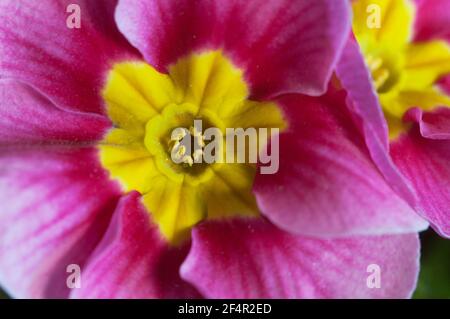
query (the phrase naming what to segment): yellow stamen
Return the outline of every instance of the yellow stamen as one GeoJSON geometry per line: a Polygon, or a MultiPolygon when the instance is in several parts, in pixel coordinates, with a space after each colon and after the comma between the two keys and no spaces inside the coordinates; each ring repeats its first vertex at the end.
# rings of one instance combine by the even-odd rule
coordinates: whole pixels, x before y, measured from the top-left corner
{"type": "Polygon", "coordinates": [[[181,144],[179,140],[173,141],[173,140],[169,143],[169,147],[172,143],[173,145],[171,146],[171,150],[173,150],[179,148],[181,144]]]}
{"type": "Polygon", "coordinates": [[[389,78],[390,76],[390,72],[388,68],[384,67],[383,66],[383,59],[379,57],[375,57],[372,55],[368,55],[366,59],[366,63],[368,67],[371,72],[374,83],[375,88],[378,90],[383,87],[383,86],[389,78]]]}
{"type": "Polygon", "coordinates": [[[196,127],[191,127],[190,130],[191,135],[195,137],[201,136],[201,132],[196,129],[196,127]]]}
{"type": "Polygon", "coordinates": [[[190,166],[194,165],[193,164],[193,160],[191,156],[187,155],[185,156],[184,156],[182,160],[183,162],[184,163],[189,165],[190,166]]]}
{"type": "Polygon", "coordinates": [[[374,76],[374,83],[375,87],[377,90],[379,89],[385,84],[388,79],[390,75],[390,72],[385,68],[384,68],[380,70],[376,76],[374,76]]]}
{"type": "Polygon", "coordinates": [[[203,155],[203,151],[201,149],[197,149],[193,154],[193,159],[195,162],[199,162],[203,155]]]}
{"type": "Polygon", "coordinates": [[[174,155],[175,159],[180,160],[178,159],[183,159],[184,161],[184,157],[186,152],[186,147],[184,145],[180,145],[179,141],[176,149],[176,147],[172,148],[172,150],[175,150],[175,154],[174,155]]]}
{"type": "Polygon", "coordinates": [[[183,139],[186,135],[187,134],[185,130],[186,129],[181,128],[177,128],[173,133],[172,138],[173,141],[179,141],[183,139]]]}
{"type": "Polygon", "coordinates": [[[383,62],[383,60],[382,59],[378,57],[379,58],[371,59],[368,63],[369,67],[372,72],[377,70],[382,66],[383,62]]]}
{"type": "Polygon", "coordinates": [[[200,135],[196,137],[197,142],[200,147],[204,147],[205,146],[204,137],[203,135],[200,135]]]}

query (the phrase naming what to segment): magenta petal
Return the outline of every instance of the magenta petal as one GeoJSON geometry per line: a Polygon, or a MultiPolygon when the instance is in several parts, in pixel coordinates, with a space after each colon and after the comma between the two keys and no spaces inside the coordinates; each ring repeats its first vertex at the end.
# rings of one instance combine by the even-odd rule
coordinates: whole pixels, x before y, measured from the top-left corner
{"type": "Polygon", "coordinates": [[[109,181],[106,172],[97,164],[96,150],[92,149],[55,151],[51,149],[43,149],[39,151],[14,151],[2,149],[0,162],[0,283],[13,297],[30,298],[67,297],[69,293],[66,283],[68,265],[73,264],[83,265],[100,240],[107,226],[119,196],[119,189],[109,181]]]}
{"type": "Polygon", "coordinates": [[[161,236],[156,226],[151,223],[150,216],[140,202],[140,197],[138,193],[132,193],[121,199],[104,239],[94,253],[86,268],[82,270],[81,289],[74,289],[71,295],[72,298],[194,298],[200,296],[192,286],[182,280],[179,275],[179,268],[187,253],[188,246],[180,248],[171,248],[161,236]]]}
{"type": "Polygon", "coordinates": [[[420,130],[422,136],[426,138],[440,140],[450,140],[450,108],[442,107],[437,109],[432,112],[424,112],[418,108],[413,108],[408,111],[405,115],[405,120],[407,121],[418,122],[420,130]]]}
{"type": "Polygon", "coordinates": [[[32,88],[24,84],[18,82],[7,80],[0,80],[0,145],[10,144],[9,145],[40,143],[52,144],[61,143],[86,143],[95,141],[101,139],[105,132],[110,127],[110,123],[108,119],[99,115],[83,113],[76,113],[59,109],[51,102],[32,88]]]}
{"type": "Polygon", "coordinates": [[[417,234],[368,237],[359,237],[329,240],[311,238],[292,235],[279,230],[264,220],[237,220],[225,222],[212,222],[200,225],[194,229],[191,250],[181,269],[182,277],[195,285],[204,296],[212,298],[409,298],[415,286],[419,268],[419,242],[417,234]],[[367,287],[368,265],[379,265],[381,272],[381,288],[371,288],[367,287]]]}
{"type": "Polygon", "coordinates": [[[120,34],[115,25],[113,15],[117,0],[51,0],[29,1],[3,0],[0,3],[0,69],[1,77],[11,77],[22,81],[33,86],[38,89],[50,98],[59,106],[75,110],[101,113],[103,109],[103,102],[100,96],[100,92],[111,64],[120,59],[127,59],[136,57],[135,51],[120,34]],[[67,27],[66,21],[70,14],[65,12],[68,4],[78,4],[81,8],[81,29],[71,29],[67,27]]]}
{"type": "Polygon", "coordinates": [[[349,120],[351,116],[346,108],[343,94],[339,94],[320,98],[309,98],[296,95],[280,100],[290,124],[289,130],[280,136],[280,154],[279,171],[272,175],[256,175],[254,190],[261,212],[278,226],[287,231],[298,234],[328,237],[366,234],[407,233],[425,229],[427,225],[388,185],[372,161],[363,140],[358,131],[349,120]]]}
{"type": "Polygon", "coordinates": [[[336,69],[337,74],[344,88],[348,94],[348,103],[352,106],[352,110],[364,120],[363,125],[368,126],[368,131],[371,131],[386,149],[388,145],[388,133],[387,125],[376,94],[372,84],[371,76],[366,67],[363,57],[357,44],[353,39],[349,39],[344,49],[336,69]]]}
{"type": "Polygon", "coordinates": [[[197,1],[183,0],[119,0],[116,18],[119,28],[132,44],[140,50],[148,62],[162,70],[182,56],[194,51],[213,49],[222,49],[236,64],[244,69],[254,97],[263,98],[291,92],[318,95],[325,91],[332,70],[350,30],[349,5],[346,1],[322,0],[293,0],[235,0],[217,1],[201,0],[197,1]]]}
{"type": "Polygon", "coordinates": [[[371,76],[365,64],[364,59],[357,44],[353,39],[349,39],[336,69],[337,75],[348,95],[347,104],[351,112],[356,118],[360,129],[365,139],[366,144],[372,159],[390,186],[405,200],[411,205],[415,204],[416,198],[414,193],[407,182],[395,166],[389,156],[388,143],[388,131],[386,122],[372,84],[371,76]]]}
{"type": "Polygon", "coordinates": [[[423,0],[421,1],[417,1],[418,5],[415,29],[415,37],[416,41],[423,41],[435,38],[443,38],[450,41],[450,0],[423,0]]]}
{"type": "Polygon", "coordinates": [[[440,80],[438,84],[441,89],[449,95],[450,95],[450,75],[447,75],[440,80]]]}
{"type": "Polygon", "coordinates": [[[395,162],[402,172],[411,182],[418,195],[418,199],[417,209],[432,225],[440,234],[446,237],[450,237],[450,145],[450,140],[434,140],[422,137],[417,127],[411,130],[408,135],[403,135],[391,145],[391,153],[395,162]]]}

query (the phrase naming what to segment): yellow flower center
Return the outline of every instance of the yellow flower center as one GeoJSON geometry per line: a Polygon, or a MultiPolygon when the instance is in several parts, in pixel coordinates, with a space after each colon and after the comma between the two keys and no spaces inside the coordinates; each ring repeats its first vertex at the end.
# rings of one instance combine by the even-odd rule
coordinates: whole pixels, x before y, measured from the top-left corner
{"type": "MultiPolygon", "coordinates": [[[[110,71],[103,93],[108,115],[115,126],[99,145],[101,163],[123,187],[124,191],[136,190],[142,194],[142,201],[164,237],[172,244],[182,243],[188,237],[193,226],[205,219],[239,216],[244,217],[257,217],[259,212],[251,190],[256,169],[255,164],[245,163],[206,162],[201,159],[211,143],[204,134],[205,129],[214,128],[223,133],[223,139],[227,138],[227,128],[285,128],[286,124],[278,106],[271,102],[259,102],[248,100],[249,90],[243,78],[243,72],[235,66],[219,50],[185,57],[169,67],[168,74],[161,73],[145,63],[118,63],[110,71]],[[202,123],[202,129],[197,128],[198,122],[202,123]]],[[[216,152],[224,152],[220,142],[216,152]]]]}

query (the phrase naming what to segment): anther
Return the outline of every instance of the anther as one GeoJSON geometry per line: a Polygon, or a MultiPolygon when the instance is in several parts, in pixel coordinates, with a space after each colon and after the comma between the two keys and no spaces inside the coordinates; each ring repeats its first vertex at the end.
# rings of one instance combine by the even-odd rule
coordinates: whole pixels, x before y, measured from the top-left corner
{"type": "Polygon", "coordinates": [[[186,129],[181,128],[177,128],[172,134],[172,136],[171,140],[175,141],[179,141],[183,139],[186,135],[187,134],[185,130],[186,129]]]}
{"type": "Polygon", "coordinates": [[[198,150],[195,150],[192,157],[193,157],[194,162],[200,162],[201,159],[203,155],[203,151],[200,149],[196,149],[198,150]]]}
{"type": "Polygon", "coordinates": [[[201,136],[202,135],[201,132],[200,132],[195,128],[197,127],[191,127],[190,130],[191,135],[195,137],[201,136]]]}
{"type": "Polygon", "coordinates": [[[372,55],[368,55],[366,59],[366,63],[370,71],[371,71],[374,84],[375,88],[378,90],[383,87],[388,79],[389,79],[390,75],[389,69],[383,67],[383,59],[379,57],[375,57],[372,55]]]}
{"type": "Polygon", "coordinates": [[[374,80],[376,89],[378,89],[382,87],[386,82],[388,79],[390,75],[389,71],[387,69],[383,69],[379,71],[379,75],[378,73],[374,80]]]}
{"type": "Polygon", "coordinates": [[[193,164],[193,160],[191,156],[185,155],[187,156],[184,156],[182,160],[183,162],[184,163],[189,165],[190,166],[194,165],[193,164]]]}
{"type": "Polygon", "coordinates": [[[184,161],[184,157],[186,152],[186,147],[183,145],[179,145],[179,141],[178,143],[178,148],[173,148],[175,151],[174,157],[177,159],[183,159],[184,161]]]}
{"type": "Polygon", "coordinates": [[[383,62],[383,61],[380,57],[376,58],[372,57],[374,56],[369,56],[366,61],[367,63],[369,68],[372,72],[377,70],[382,66],[383,62]]]}
{"type": "Polygon", "coordinates": [[[204,137],[203,135],[200,135],[196,136],[196,139],[199,146],[203,148],[205,146],[204,137]]]}

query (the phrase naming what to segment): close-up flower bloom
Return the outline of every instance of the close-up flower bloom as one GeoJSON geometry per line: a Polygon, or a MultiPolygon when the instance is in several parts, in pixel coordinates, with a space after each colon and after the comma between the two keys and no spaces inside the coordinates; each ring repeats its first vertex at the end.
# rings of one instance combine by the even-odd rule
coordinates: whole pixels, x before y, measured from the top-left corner
{"type": "Polygon", "coordinates": [[[417,286],[421,253],[419,234],[431,225],[440,235],[449,237],[450,145],[449,81],[444,78],[450,71],[450,18],[443,8],[439,22],[432,21],[436,3],[450,9],[450,1],[362,0],[24,0],[0,0],[0,286],[14,298],[410,298],[417,286]],[[213,144],[207,133],[194,126],[197,121],[221,134],[219,153],[225,153],[230,129],[254,132],[259,162],[244,161],[250,157],[252,136],[244,136],[245,149],[238,148],[233,161],[198,161],[213,144]],[[380,14],[381,28],[372,30],[368,24],[374,3],[380,14]],[[263,155],[272,154],[277,162],[275,172],[264,173],[263,155]],[[193,151],[180,144],[185,138],[202,148],[193,151]]]}

